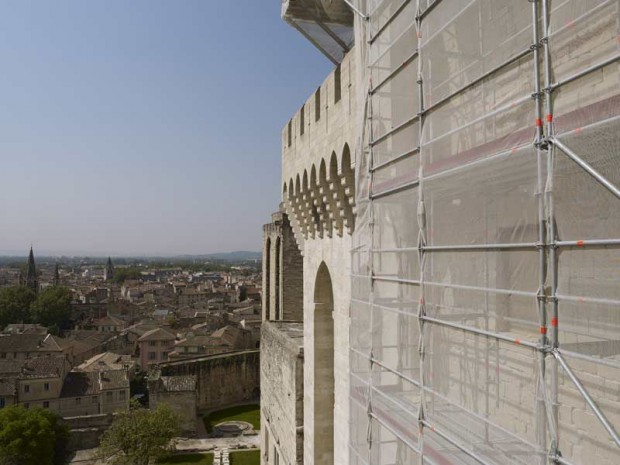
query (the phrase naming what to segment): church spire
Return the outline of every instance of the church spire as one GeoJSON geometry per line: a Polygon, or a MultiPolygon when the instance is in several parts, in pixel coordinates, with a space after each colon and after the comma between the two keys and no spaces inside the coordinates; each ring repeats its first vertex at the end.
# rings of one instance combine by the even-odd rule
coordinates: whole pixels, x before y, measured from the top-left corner
{"type": "Polygon", "coordinates": [[[59,286],[60,284],[59,269],[58,262],[55,263],[54,273],[54,277],[53,282],[54,286],[59,286]]]}
{"type": "Polygon", "coordinates": [[[28,264],[26,281],[26,285],[36,293],[38,292],[38,281],[35,262],[34,258],[33,249],[31,245],[28,261],[28,264]]]}
{"type": "Polygon", "coordinates": [[[114,276],[114,267],[113,265],[110,257],[109,256],[107,262],[106,267],[104,273],[104,280],[109,281],[107,280],[112,280],[114,276]]]}

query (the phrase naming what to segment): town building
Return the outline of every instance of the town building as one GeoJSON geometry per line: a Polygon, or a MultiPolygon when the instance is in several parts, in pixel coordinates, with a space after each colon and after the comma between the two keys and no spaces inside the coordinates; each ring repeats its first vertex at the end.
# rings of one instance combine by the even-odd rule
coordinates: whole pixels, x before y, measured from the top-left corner
{"type": "Polygon", "coordinates": [[[158,327],[145,333],[137,340],[140,354],[139,362],[141,367],[146,370],[150,365],[154,365],[168,360],[169,353],[173,350],[174,344],[176,339],[176,335],[161,327],[158,327]]]}

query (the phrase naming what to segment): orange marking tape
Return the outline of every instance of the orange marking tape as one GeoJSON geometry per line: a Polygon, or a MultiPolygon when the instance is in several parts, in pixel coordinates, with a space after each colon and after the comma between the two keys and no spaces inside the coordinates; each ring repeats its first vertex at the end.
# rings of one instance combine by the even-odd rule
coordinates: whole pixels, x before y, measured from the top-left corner
{"type": "Polygon", "coordinates": [[[547,116],[546,114],[546,121],[548,122],[552,122],[553,120],[553,116],[552,114],[548,114],[547,116]]]}
{"type": "Polygon", "coordinates": [[[555,317],[551,319],[551,326],[556,327],[558,326],[558,322],[557,317],[556,319],[555,317]]]}
{"type": "Polygon", "coordinates": [[[578,240],[576,243],[577,246],[579,247],[583,247],[584,245],[584,241],[582,240],[578,240]]]}
{"type": "Polygon", "coordinates": [[[536,118],[535,123],[536,127],[542,127],[542,120],[540,118],[536,118]]]}
{"type": "Polygon", "coordinates": [[[577,134],[579,134],[582,130],[582,129],[580,126],[579,128],[577,128],[573,131],[577,134]]]}
{"type": "Polygon", "coordinates": [[[540,327],[540,332],[542,335],[546,335],[547,333],[547,327],[540,327]]]}
{"type": "Polygon", "coordinates": [[[520,339],[515,339],[515,343],[519,345],[521,344],[521,343],[520,339]]]}

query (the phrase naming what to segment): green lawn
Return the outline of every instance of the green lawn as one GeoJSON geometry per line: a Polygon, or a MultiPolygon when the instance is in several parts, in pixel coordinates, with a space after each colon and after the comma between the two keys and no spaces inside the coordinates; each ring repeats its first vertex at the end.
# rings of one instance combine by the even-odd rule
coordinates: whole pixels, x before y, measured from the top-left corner
{"type": "MultiPolygon", "coordinates": [[[[175,455],[162,460],[158,461],[158,465],[213,465],[213,453],[208,454],[197,454],[175,455]]],[[[252,450],[248,451],[230,452],[230,461],[231,465],[260,465],[260,450],[252,450]]]]}
{"type": "Polygon", "coordinates": [[[186,455],[175,455],[159,461],[157,463],[161,465],[213,465],[213,454],[188,454],[186,455]]]}
{"type": "Polygon", "coordinates": [[[252,450],[252,451],[230,452],[230,465],[260,465],[260,450],[252,450]]]}
{"type": "Polygon", "coordinates": [[[257,405],[243,405],[217,411],[211,413],[207,416],[203,417],[205,427],[208,433],[212,433],[213,426],[224,421],[244,421],[252,424],[254,429],[258,431],[260,428],[260,407],[257,405]]]}

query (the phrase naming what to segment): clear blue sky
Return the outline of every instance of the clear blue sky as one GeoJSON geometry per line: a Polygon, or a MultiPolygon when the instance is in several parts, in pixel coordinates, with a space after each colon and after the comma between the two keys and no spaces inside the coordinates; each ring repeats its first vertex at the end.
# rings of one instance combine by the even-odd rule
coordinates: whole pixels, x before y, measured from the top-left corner
{"type": "Polygon", "coordinates": [[[333,65],[280,18],[280,0],[38,0],[3,0],[0,6],[0,253],[25,253],[32,242],[36,251],[98,255],[203,253],[234,250],[260,250],[263,223],[268,222],[280,199],[280,132],[285,123],[320,83],[333,65]]]}

